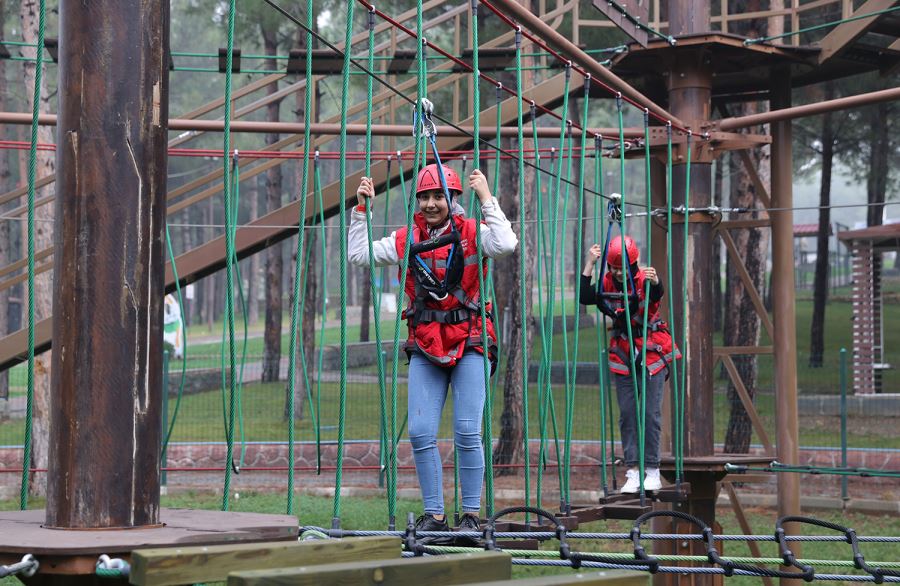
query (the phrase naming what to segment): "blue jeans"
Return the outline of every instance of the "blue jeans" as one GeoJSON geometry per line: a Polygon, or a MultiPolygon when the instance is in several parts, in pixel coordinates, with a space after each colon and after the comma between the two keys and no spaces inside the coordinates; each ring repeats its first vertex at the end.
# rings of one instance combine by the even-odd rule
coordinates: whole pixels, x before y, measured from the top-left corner
{"type": "Polygon", "coordinates": [[[453,389],[454,439],[458,457],[459,476],[463,511],[476,513],[480,511],[481,495],[485,464],[481,428],[485,396],[485,380],[482,354],[472,350],[466,352],[453,368],[444,368],[436,365],[420,354],[414,353],[410,357],[408,384],[408,430],[426,513],[439,515],[444,513],[442,474],[442,464],[436,441],[442,411],[450,384],[453,389]]]}
{"type": "MultiPolygon", "coordinates": [[[[630,375],[615,375],[615,385],[620,412],[619,423],[625,463],[629,467],[639,467],[639,454],[637,416],[639,407],[640,395],[638,395],[638,406],[635,400],[635,385],[630,375]]],[[[644,463],[646,468],[659,468],[661,412],[666,369],[653,376],[647,373],[646,382],[647,398],[646,402],[644,438],[644,463]]],[[[636,386],[640,388],[640,378],[636,386]]]]}

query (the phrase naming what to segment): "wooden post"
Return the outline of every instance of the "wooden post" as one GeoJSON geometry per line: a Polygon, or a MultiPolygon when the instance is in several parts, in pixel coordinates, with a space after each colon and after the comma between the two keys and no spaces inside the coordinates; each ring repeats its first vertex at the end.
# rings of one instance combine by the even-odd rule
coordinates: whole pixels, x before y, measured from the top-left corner
{"type": "Polygon", "coordinates": [[[147,0],[141,2],[61,0],[60,5],[59,121],[57,135],[58,196],[56,206],[57,230],[55,268],[51,424],[46,525],[61,528],[105,528],[155,525],[159,520],[159,484],[163,282],[164,274],[163,241],[167,160],[169,1],[147,0]]]}

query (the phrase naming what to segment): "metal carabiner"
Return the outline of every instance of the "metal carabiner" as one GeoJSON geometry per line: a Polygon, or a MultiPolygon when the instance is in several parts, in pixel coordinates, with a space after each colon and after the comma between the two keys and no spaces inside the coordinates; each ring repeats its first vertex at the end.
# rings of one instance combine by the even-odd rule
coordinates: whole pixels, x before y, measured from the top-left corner
{"type": "MultiPolygon", "coordinates": [[[[431,118],[434,112],[434,106],[432,102],[426,98],[421,98],[420,103],[422,113],[421,128],[421,133],[426,137],[430,139],[437,135],[437,131],[436,126],[431,118]]],[[[414,107],[414,122],[413,127],[415,136],[416,122],[418,115],[418,105],[414,107]]]]}

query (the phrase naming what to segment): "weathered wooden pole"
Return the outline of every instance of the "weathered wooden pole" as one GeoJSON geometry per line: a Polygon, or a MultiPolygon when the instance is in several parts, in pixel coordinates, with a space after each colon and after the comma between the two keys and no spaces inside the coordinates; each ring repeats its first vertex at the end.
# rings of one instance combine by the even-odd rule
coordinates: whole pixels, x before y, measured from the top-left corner
{"type": "MultiPolygon", "coordinates": [[[[679,366],[687,371],[684,393],[684,435],[683,454],[686,459],[713,456],[714,450],[713,351],[712,270],[711,258],[713,238],[712,224],[708,221],[698,221],[692,216],[688,227],[687,266],[684,270],[684,223],[679,223],[673,231],[673,280],[675,308],[674,331],[685,358],[679,366]],[[682,312],[684,278],[688,285],[687,312],[682,312]],[[682,325],[687,322],[686,341],[680,337],[682,325]]],[[[691,164],[687,164],[687,149],[679,148],[672,168],[673,186],[673,206],[685,206],[686,194],[690,193],[688,205],[693,208],[705,208],[712,204],[712,173],[711,156],[701,157],[702,130],[711,117],[712,69],[705,47],[679,47],[675,46],[668,75],[669,110],[691,128],[695,135],[692,141],[691,164]]],[[[685,471],[685,477],[692,489],[687,501],[676,503],[674,508],[695,516],[712,526],[715,521],[716,481],[714,472],[705,470],[685,471]]],[[[676,36],[709,32],[710,6],[708,0],[671,0],[669,4],[670,34],[676,36]]],[[[703,553],[695,542],[676,544],[674,553],[685,554],[703,553]]],[[[667,583],[712,584],[711,576],[692,576],[683,582],[678,578],[669,579],[667,583]]]]}
{"type": "MultiPolygon", "coordinates": [[[[792,172],[792,127],[790,119],[771,123],[772,144],[771,159],[771,205],[776,211],[771,211],[772,231],[772,301],[775,352],[774,357],[776,402],[777,458],[782,463],[799,465],[799,441],[797,391],[797,371],[793,219],[792,172]]],[[[795,474],[779,474],[778,479],[778,515],[800,515],[800,477],[795,474]]],[[[790,73],[788,68],[773,72],[770,105],[772,110],[790,107],[791,95],[790,73]]],[[[790,546],[799,558],[801,543],[790,546]]],[[[785,530],[793,534],[799,530],[790,523],[785,530]]],[[[781,584],[801,584],[800,580],[782,580],[781,584]]]]}
{"type": "Polygon", "coordinates": [[[60,0],[59,99],[55,268],[51,419],[46,525],[61,528],[104,528],[145,526],[159,523],[159,486],[162,316],[164,273],[163,239],[167,160],[169,0],[60,0]]]}

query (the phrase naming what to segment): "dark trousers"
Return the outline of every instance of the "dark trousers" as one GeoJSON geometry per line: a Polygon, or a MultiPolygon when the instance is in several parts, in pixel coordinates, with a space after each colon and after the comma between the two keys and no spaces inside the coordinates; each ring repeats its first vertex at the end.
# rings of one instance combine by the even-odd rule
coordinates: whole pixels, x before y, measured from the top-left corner
{"type": "MultiPolygon", "coordinates": [[[[638,415],[641,411],[641,400],[640,389],[641,379],[639,373],[636,385],[631,375],[614,375],[617,398],[620,411],[619,424],[625,462],[628,467],[639,467],[638,415]]],[[[666,369],[653,376],[646,374],[646,392],[644,442],[644,464],[646,468],[659,468],[659,462],[662,401],[666,369]]]]}

